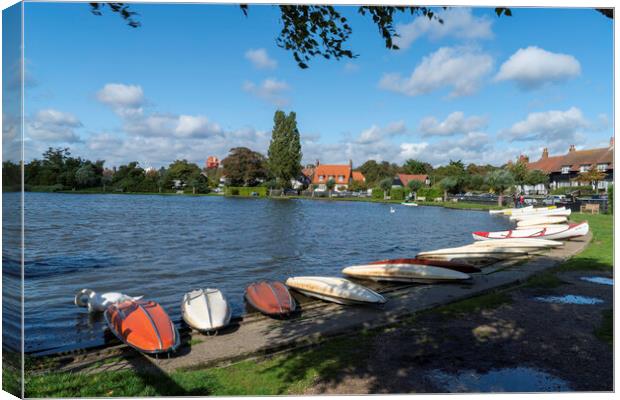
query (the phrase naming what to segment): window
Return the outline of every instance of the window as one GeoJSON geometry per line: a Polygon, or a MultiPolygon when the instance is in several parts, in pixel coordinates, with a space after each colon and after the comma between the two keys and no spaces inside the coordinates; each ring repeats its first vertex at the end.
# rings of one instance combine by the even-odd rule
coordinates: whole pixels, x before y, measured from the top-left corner
{"type": "Polygon", "coordinates": [[[570,166],[563,166],[561,170],[561,173],[564,174],[568,174],[570,171],[570,166]]]}
{"type": "Polygon", "coordinates": [[[325,177],[324,175],[320,175],[319,177],[319,181],[324,181],[325,177]]]}
{"type": "Polygon", "coordinates": [[[339,175],[338,177],[338,181],[341,182],[345,181],[344,180],[344,175],[339,175]]]}
{"type": "Polygon", "coordinates": [[[604,163],[600,164],[597,165],[597,170],[600,171],[606,171],[608,168],[608,164],[604,163]]]}
{"type": "Polygon", "coordinates": [[[591,165],[589,164],[582,164],[584,165],[580,165],[580,172],[586,172],[590,169],[591,165]]]}

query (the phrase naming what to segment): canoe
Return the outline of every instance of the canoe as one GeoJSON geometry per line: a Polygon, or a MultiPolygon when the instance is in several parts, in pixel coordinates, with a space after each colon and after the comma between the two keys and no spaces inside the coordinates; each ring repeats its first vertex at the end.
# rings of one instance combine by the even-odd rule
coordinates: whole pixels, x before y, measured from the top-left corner
{"type": "Polygon", "coordinates": [[[283,283],[275,281],[261,281],[250,284],[246,289],[245,298],[250,305],[262,313],[271,316],[285,316],[294,312],[296,308],[296,304],[288,289],[283,283]]]}
{"type": "Polygon", "coordinates": [[[569,217],[572,211],[570,209],[562,208],[557,208],[559,209],[554,209],[539,213],[530,213],[514,215],[510,216],[509,219],[515,221],[519,221],[527,219],[546,217],[557,216],[562,216],[569,217]]]}
{"type": "Polygon", "coordinates": [[[512,209],[509,211],[503,213],[503,215],[510,216],[510,215],[514,215],[533,214],[544,213],[557,208],[556,206],[551,206],[532,208],[534,207],[530,206],[528,207],[519,208],[515,209],[512,209]]]}
{"type": "Polygon", "coordinates": [[[559,247],[564,245],[564,242],[551,240],[526,238],[527,239],[519,238],[514,238],[512,239],[495,239],[483,241],[476,241],[470,245],[472,246],[489,247],[489,246],[506,247],[514,247],[518,248],[519,246],[530,247],[536,246],[543,248],[559,247]]]}
{"type": "Polygon", "coordinates": [[[408,206],[418,206],[418,204],[409,202],[410,203],[406,202],[402,202],[401,205],[408,206]]]}
{"type": "Polygon", "coordinates": [[[471,277],[464,273],[444,268],[427,265],[415,264],[378,264],[376,265],[362,265],[346,267],[341,272],[348,276],[361,279],[368,279],[378,281],[389,281],[406,282],[429,283],[466,280],[471,277]]]}
{"type": "Polygon", "coordinates": [[[544,216],[546,217],[534,218],[529,218],[521,220],[517,222],[517,227],[523,227],[539,225],[548,225],[566,223],[568,218],[565,216],[544,216]]]}
{"type": "Polygon", "coordinates": [[[393,259],[381,260],[368,263],[367,265],[382,265],[405,264],[428,265],[440,267],[449,269],[465,273],[474,273],[481,272],[480,269],[470,264],[463,262],[456,262],[439,260],[435,260],[412,258],[403,258],[399,259],[393,259]]]}
{"type": "Polygon", "coordinates": [[[370,303],[381,304],[386,302],[385,298],[376,292],[364,286],[352,282],[346,279],[333,277],[304,276],[306,277],[291,277],[286,280],[286,285],[295,290],[305,295],[327,301],[343,304],[359,304],[370,303]]]}
{"type": "Polygon", "coordinates": [[[474,255],[479,254],[503,256],[506,255],[522,255],[527,253],[527,251],[502,247],[487,247],[471,245],[458,247],[438,249],[431,251],[427,251],[418,253],[418,257],[427,258],[442,255],[474,255]]]}
{"type": "Polygon", "coordinates": [[[509,208],[498,210],[489,210],[490,215],[491,214],[500,214],[509,215],[515,212],[519,212],[521,210],[529,210],[533,209],[533,206],[525,206],[527,207],[519,208],[509,208]]]}
{"type": "Polygon", "coordinates": [[[487,232],[481,231],[472,233],[474,240],[504,239],[511,238],[538,238],[554,240],[572,238],[586,235],[589,230],[588,222],[581,222],[583,223],[575,224],[561,225],[557,227],[538,228],[530,229],[514,230],[491,232],[487,232]]]}
{"type": "Polygon", "coordinates": [[[545,224],[526,226],[518,226],[517,225],[516,230],[534,229],[555,228],[561,227],[565,228],[569,226],[568,225],[567,222],[563,224],[545,224]]]}
{"type": "Polygon", "coordinates": [[[227,326],[230,322],[232,313],[230,305],[220,290],[211,288],[199,289],[191,291],[185,294],[183,298],[181,307],[183,320],[193,329],[203,332],[212,332],[227,326]]]}
{"type": "Polygon", "coordinates": [[[119,340],[139,351],[151,354],[163,353],[175,350],[180,345],[180,337],[176,328],[162,307],[154,301],[137,300],[129,300],[110,305],[104,312],[104,316],[109,328],[119,340]]]}

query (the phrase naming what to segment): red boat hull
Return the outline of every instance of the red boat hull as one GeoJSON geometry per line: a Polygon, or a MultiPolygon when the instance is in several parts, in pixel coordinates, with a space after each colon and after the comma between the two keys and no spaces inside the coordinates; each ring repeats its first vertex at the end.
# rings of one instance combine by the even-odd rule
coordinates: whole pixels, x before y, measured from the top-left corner
{"type": "Polygon", "coordinates": [[[275,281],[262,281],[250,284],[246,290],[245,297],[249,304],[262,313],[271,316],[285,316],[294,312],[296,308],[296,304],[288,289],[283,283],[275,281]]]}
{"type": "Polygon", "coordinates": [[[472,265],[466,263],[438,260],[421,259],[413,258],[404,258],[400,259],[390,259],[377,261],[368,263],[370,265],[387,264],[385,265],[394,264],[410,264],[427,265],[445,268],[465,273],[472,273],[481,272],[480,269],[472,265]]]}
{"type": "Polygon", "coordinates": [[[151,354],[168,352],[176,349],[180,343],[180,338],[176,328],[162,307],[157,303],[153,301],[137,300],[139,301],[130,300],[109,306],[104,313],[107,324],[113,333],[122,341],[128,345],[142,352],[151,354]]]}

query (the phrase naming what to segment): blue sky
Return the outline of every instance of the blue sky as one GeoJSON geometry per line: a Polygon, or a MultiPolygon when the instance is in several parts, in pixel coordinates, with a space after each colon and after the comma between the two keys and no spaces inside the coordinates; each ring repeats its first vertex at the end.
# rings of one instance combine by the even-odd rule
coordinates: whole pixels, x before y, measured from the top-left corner
{"type": "Polygon", "coordinates": [[[266,153],[275,109],[297,112],[305,162],[341,163],[352,159],[357,166],[370,158],[400,163],[411,157],[437,165],[453,159],[499,165],[524,153],[537,160],[544,146],[553,154],[566,152],[571,143],[581,148],[606,146],[613,133],[613,21],[590,9],[513,9],[513,17],[497,18],[491,8],[457,8],[443,12],[444,25],[405,15],[398,17],[401,50],[386,50],[376,27],[350,7],[339,7],[354,29],[348,45],[359,57],[352,60],[312,60],[308,70],[298,68],[291,54],[274,43],[281,27],[277,7],[252,5],[246,18],[237,6],[133,4],[142,26],[134,30],[106,9],[102,16],[92,16],[86,4],[25,3],[26,111],[26,159],[36,158],[48,146],[70,146],[74,155],[105,160],[111,166],[137,159],[144,166],[159,167],[181,157],[202,164],[208,155],[225,156],[231,147],[244,146],[266,153]]]}

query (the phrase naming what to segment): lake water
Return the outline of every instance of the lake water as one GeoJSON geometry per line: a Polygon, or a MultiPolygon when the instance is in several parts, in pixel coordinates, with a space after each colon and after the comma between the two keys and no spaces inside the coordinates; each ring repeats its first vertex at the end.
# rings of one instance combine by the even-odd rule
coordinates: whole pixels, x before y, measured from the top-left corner
{"type": "MultiPolygon", "coordinates": [[[[160,302],[175,321],[181,321],[180,302],[184,293],[197,287],[218,287],[228,298],[237,316],[244,312],[243,292],[248,283],[262,279],[282,280],[295,275],[339,275],[342,267],[372,260],[415,256],[419,251],[466,244],[472,241],[471,232],[477,230],[504,230],[509,225],[507,220],[484,212],[453,210],[436,207],[406,207],[392,204],[396,213],[390,213],[390,205],[373,203],[309,200],[278,200],[211,197],[132,195],[86,195],[27,193],[25,209],[25,352],[96,345],[104,342],[105,323],[102,318],[89,316],[85,309],[73,305],[74,294],[80,289],[89,288],[98,292],[118,291],[131,295],[141,295],[160,302]]],[[[3,258],[5,270],[19,274],[19,258],[4,251],[3,258]]],[[[4,193],[4,201],[19,201],[18,193],[4,193]]],[[[4,226],[5,235],[18,228],[18,223],[4,226]]]]}

